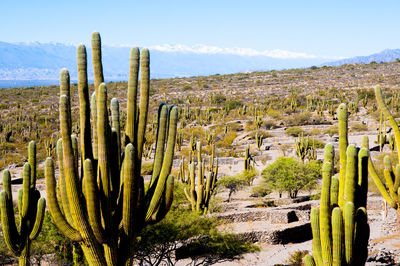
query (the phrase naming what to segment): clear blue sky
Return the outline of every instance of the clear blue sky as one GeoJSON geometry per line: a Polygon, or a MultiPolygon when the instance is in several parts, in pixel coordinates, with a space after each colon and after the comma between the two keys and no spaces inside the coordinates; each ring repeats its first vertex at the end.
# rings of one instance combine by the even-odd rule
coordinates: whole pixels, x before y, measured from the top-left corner
{"type": "Polygon", "coordinates": [[[339,0],[335,1],[278,0],[274,1],[262,0],[199,0],[195,1],[185,0],[146,1],[122,0],[105,1],[101,0],[72,0],[66,1],[58,0],[3,0],[0,5],[1,11],[0,41],[11,42],[24,42],[37,41],[41,42],[90,43],[90,33],[96,30],[101,33],[104,44],[125,44],[143,46],[163,44],[180,44],[189,45],[202,44],[223,47],[238,47],[262,50],[279,49],[331,57],[366,55],[388,48],[400,48],[400,1],[339,0]]]}

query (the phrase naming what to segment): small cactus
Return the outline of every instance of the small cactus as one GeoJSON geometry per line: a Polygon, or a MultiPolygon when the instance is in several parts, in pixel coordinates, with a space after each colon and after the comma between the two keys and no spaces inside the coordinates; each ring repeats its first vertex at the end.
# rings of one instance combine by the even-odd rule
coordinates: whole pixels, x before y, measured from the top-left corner
{"type": "Polygon", "coordinates": [[[40,197],[40,193],[36,188],[36,143],[32,140],[28,146],[28,152],[29,154],[28,161],[23,168],[23,188],[18,191],[18,207],[20,219],[20,227],[18,230],[15,222],[11,184],[11,174],[7,169],[3,173],[3,187],[4,191],[0,193],[0,201],[1,217],[4,240],[8,248],[15,256],[19,256],[19,265],[30,265],[29,259],[31,242],[39,235],[43,222],[45,211],[46,203],[45,199],[40,197]]]}

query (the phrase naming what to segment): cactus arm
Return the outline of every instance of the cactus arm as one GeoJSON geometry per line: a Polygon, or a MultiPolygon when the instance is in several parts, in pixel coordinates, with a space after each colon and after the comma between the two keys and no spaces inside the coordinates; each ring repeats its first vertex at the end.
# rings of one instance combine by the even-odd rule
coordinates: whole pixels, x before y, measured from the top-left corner
{"type": "Polygon", "coordinates": [[[83,166],[84,170],[85,190],[86,202],[88,213],[89,222],[93,230],[94,235],[99,243],[104,243],[106,240],[106,235],[103,228],[101,224],[101,219],[99,201],[97,194],[98,194],[97,183],[96,177],[94,173],[92,163],[90,159],[86,159],[83,166]]]}
{"type": "Polygon", "coordinates": [[[212,171],[210,171],[208,175],[207,175],[205,187],[205,191],[204,204],[207,208],[210,197],[211,191],[211,186],[213,175],[212,171]]]}
{"type": "Polygon", "coordinates": [[[7,193],[3,191],[3,192],[0,193],[0,200],[1,218],[4,240],[8,248],[17,256],[18,256],[20,252],[19,245],[20,238],[18,234],[15,234],[18,232],[13,232],[12,228],[14,227],[16,228],[14,219],[14,215],[13,210],[11,214],[10,208],[12,210],[13,207],[8,205],[8,199],[7,193]]]}
{"type": "Polygon", "coordinates": [[[91,141],[90,111],[89,90],[88,86],[87,69],[87,58],[86,47],[82,44],[77,47],[77,54],[78,76],[78,89],[79,93],[80,113],[80,131],[81,151],[82,155],[81,157],[83,161],[88,158],[93,159],[92,146],[90,145],[91,141]]]}
{"type": "Polygon", "coordinates": [[[349,201],[354,203],[356,186],[358,178],[357,173],[357,153],[356,148],[354,145],[350,145],[347,147],[347,151],[346,153],[347,157],[346,170],[345,185],[344,190],[344,200],[345,202],[349,202],[349,201]]]}
{"type": "MultiPolygon", "coordinates": [[[[102,205],[102,216],[104,220],[104,227],[107,234],[114,234],[116,226],[113,226],[112,213],[111,176],[110,144],[110,138],[108,118],[107,99],[107,89],[105,83],[101,83],[98,89],[97,102],[97,119],[98,141],[98,175],[101,181],[100,196],[101,194],[100,201],[102,205]]],[[[112,263],[113,266],[117,262],[117,256],[116,252],[117,245],[115,241],[111,241],[116,238],[110,238],[109,242],[104,243],[104,253],[107,263],[112,263]]]]}
{"type": "Polygon", "coordinates": [[[371,159],[369,156],[368,165],[368,171],[378,189],[383,197],[386,201],[391,207],[396,209],[397,207],[397,205],[394,199],[391,198],[384,185],[377,174],[371,159]]]}
{"type": "Polygon", "coordinates": [[[30,178],[31,168],[29,163],[25,163],[24,167],[23,168],[23,191],[22,200],[21,217],[24,218],[27,216],[29,208],[30,202],[30,178]]]}
{"type": "Polygon", "coordinates": [[[394,190],[394,186],[393,179],[394,174],[393,174],[391,161],[389,156],[385,156],[384,159],[384,175],[386,180],[386,184],[388,188],[390,194],[392,198],[393,199],[397,199],[397,196],[394,190]]]}
{"type": "Polygon", "coordinates": [[[368,157],[369,159],[368,150],[365,148],[361,148],[358,154],[358,175],[357,194],[356,207],[366,207],[367,202],[368,184],[368,157]]]}
{"type": "Polygon", "coordinates": [[[63,94],[60,98],[60,124],[63,148],[63,160],[65,172],[66,183],[69,203],[71,208],[71,215],[74,221],[75,226],[80,233],[86,245],[82,245],[89,264],[98,265],[105,265],[106,263],[104,258],[102,255],[102,249],[98,242],[97,242],[91,229],[87,218],[82,208],[83,204],[81,203],[81,199],[79,195],[78,178],[75,176],[76,172],[74,168],[74,162],[70,128],[68,128],[68,122],[71,115],[70,110],[70,106],[68,106],[68,98],[63,94]]]}
{"type": "Polygon", "coordinates": [[[36,218],[31,232],[29,236],[29,239],[32,240],[36,239],[36,238],[39,234],[41,230],[44,218],[45,213],[46,201],[44,198],[40,198],[37,204],[37,209],[36,218]]]}
{"type": "Polygon", "coordinates": [[[107,101],[107,88],[103,82],[98,88],[97,105],[97,119],[98,141],[98,162],[99,170],[98,174],[101,179],[101,192],[104,202],[102,200],[102,204],[106,204],[103,209],[103,215],[105,219],[106,224],[105,228],[107,229],[110,225],[110,222],[107,217],[110,217],[111,207],[111,195],[110,172],[110,165],[109,150],[110,150],[108,134],[108,124],[107,101]]]}
{"type": "Polygon", "coordinates": [[[339,124],[339,148],[340,162],[339,185],[339,190],[338,201],[341,208],[344,206],[344,195],[346,171],[346,167],[347,161],[346,154],[348,143],[348,137],[347,133],[348,123],[348,117],[347,108],[346,104],[341,103],[339,106],[337,112],[339,124]]]}
{"type": "Polygon", "coordinates": [[[312,248],[315,261],[318,266],[323,264],[322,263],[322,252],[321,248],[320,229],[320,223],[319,221],[320,217],[319,208],[313,208],[311,211],[311,216],[310,216],[312,232],[313,237],[312,244],[312,248]]]}
{"type": "Polygon", "coordinates": [[[117,149],[116,154],[118,166],[117,169],[120,169],[120,164],[121,164],[120,160],[121,152],[121,136],[120,125],[119,106],[119,102],[116,98],[112,98],[111,103],[111,107],[112,127],[112,132],[116,134],[116,147],[112,147],[117,149]]]}
{"type": "Polygon", "coordinates": [[[125,149],[124,170],[125,177],[124,180],[123,206],[122,219],[123,230],[128,238],[132,238],[134,235],[134,223],[137,221],[134,221],[135,208],[136,208],[138,200],[138,181],[134,179],[136,176],[135,172],[137,171],[135,163],[135,149],[132,144],[128,144],[125,149]]]}
{"type": "MultiPolygon", "coordinates": [[[[72,147],[73,151],[73,155],[75,168],[74,168],[76,173],[75,174],[76,177],[80,178],[79,171],[78,173],[79,161],[79,155],[78,146],[78,142],[77,138],[75,134],[72,134],[71,137],[72,147]]],[[[81,178],[80,181],[82,181],[81,178]]]]}
{"type": "Polygon", "coordinates": [[[135,144],[136,140],[134,136],[136,136],[136,125],[137,117],[136,119],[137,105],[137,83],[139,71],[139,57],[140,53],[138,47],[131,48],[130,56],[129,77],[128,82],[127,111],[126,132],[125,134],[127,139],[126,144],[130,143],[135,144]]]}
{"type": "Polygon", "coordinates": [[[61,211],[57,200],[56,189],[56,183],[54,173],[54,165],[53,161],[50,157],[46,159],[45,166],[46,190],[48,201],[50,213],[53,219],[53,220],[57,227],[62,233],[73,241],[82,241],[82,238],[79,232],[70,225],[63,215],[61,211]]]}
{"type": "Polygon", "coordinates": [[[90,107],[91,111],[91,115],[93,122],[93,143],[92,147],[93,153],[93,159],[96,160],[98,159],[98,142],[97,123],[97,107],[96,92],[93,92],[92,96],[91,97],[90,107]]]}
{"type": "Polygon", "coordinates": [[[30,166],[31,170],[30,181],[30,188],[33,189],[35,188],[36,182],[36,167],[37,163],[36,154],[36,142],[34,141],[30,141],[28,147],[28,162],[30,166]]]}
{"type": "Polygon", "coordinates": [[[400,184],[400,164],[398,164],[397,166],[396,164],[395,173],[395,178],[394,189],[393,187],[394,191],[396,191],[397,192],[399,188],[400,184]]]}
{"type": "MultiPolygon", "coordinates": [[[[9,233],[12,238],[13,239],[17,240],[19,239],[19,235],[15,220],[13,204],[12,192],[11,187],[11,176],[9,171],[5,170],[3,173],[3,188],[7,198],[6,206],[10,206],[12,207],[7,207],[7,219],[9,231],[9,233]]],[[[22,201],[22,194],[21,195],[21,203],[22,201]]],[[[22,189],[21,192],[22,193],[22,189]]]]}
{"type": "Polygon", "coordinates": [[[73,225],[73,220],[71,215],[69,202],[68,200],[66,184],[64,172],[63,160],[62,139],[59,139],[57,143],[57,148],[56,148],[58,160],[59,170],[59,176],[58,180],[59,182],[60,192],[62,207],[64,214],[65,217],[69,224],[73,225]]]}
{"type": "MultiPolygon", "coordinates": [[[[68,106],[70,106],[70,76],[68,70],[64,68],[60,72],[60,96],[65,95],[67,96],[68,106]]],[[[71,128],[72,128],[72,123],[71,118],[69,118],[68,123],[68,127],[71,128]]]]}
{"type": "Polygon", "coordinates": [[[367,259],[368,255],[368,241],[370,233],[370,229],[368,223],[367,210],[363,207],[361,207],[357,209],[356,215],[355,238],[355,245],[354,254],[354,261],[359,265],[364,265],[367,259]]]}
{"type": "Polygon", "coordinates": [[[320,212],[320,232],[321,244],[322,256],[323,264],[330,265],[332,264],[332,249],[331,226],[331,221],[330,198],[330,194],[329,196],[332,171],[332,164],[329,162],[325,162],[322,169],[323,183],[321,195],[320,212]]]}
{"type": "Polygon", "coordinates": [[[332,212],[332,227],[333,249],[332,255],[333,259],[332,264],[334,266],[340,266],[342,265],[343,255],[343,224],[342,213],[339,207],[335,207],[332,212]]]}
{"type": "Polygon", "coordinates": [[[195,210],[196,206],[197,194],[196,195],[195,184],[195,163],[193,162],[189,164],[189,169],[190,187],[190,200],[192,208],[192,210],[195,210]]]}
{"type": "Polygon", "coordinates": [[[380,109],[383,113],[387,120],[389,120],[389,123],[393,130],[395,136],[395,140],[397,148],[398,158],[400,163],[400,131],[397,123],[387,107],[383,99],[381,88],[378,86],[376,87],[375,88],[375,94],[378,105],[380,109]]]}
{"type": "Polygon", "coordinates": [[[93,32],[91,41],[92,47],[92,58],[93,62],[94,78],[94,84],[96,95],[97,93],[99,85],[104,82],[103,70],[102,63],[101,41],[101,38],[99,33],[97,32],[93,32]]]}
{"type": "Polygon", "coordinates": [[[157,134],[156,149],[153,167],[152,178],[151,176],[150,186],[152,186],[157,180],[161,171],[164,154],[164,145],[166,137],[166,133],[168,117],[168,109],[166,105],[167,104],[162,103],[159,107],[158,112],[158,123],[157,134]]]}
{"type": "Polygon", "coordinates": [[[156,208],[159,203],[165,186],[165,182],[171,170],[174,154],[174,148],[176,141],[176,136],[178,116],[178,110],[176,106],[171,106],[169,113],[169,119],[168,136],[166,149],[162,167],[159,179],[149,206],[145,218],[146,223],[151,217],[156,208]]]}
{"type": "Polygon", "coordinates": [[[173,199],[174,178],[174,176],[170,175],[169,175],[166,182],[166,186],[163,199],[161,202],[160,206],[155,214],[152,221],[153,223],[158,222],[164,218],[170,209],[172,205],[173,199]]]}
{"type": "Polygon", "coordinates": [[[331,208],[338,206],[338,197],[339,183],[339,179],[336,177],[332,177],[331,181],[331,185],[330,198],[331,208]]]}
{"type": "Polygon", "coordinates": [[[147,115],[149,107],[149,102],[150,80],[150,55],[148,49],[144,48],[140,55],[140,95],[139,114],[137,136],[137,151],[139,162],[141,162],[142,158],[144,140],[146,129],[147,119],[147,115]]]}
{"type": "Polygon", "coordinates": [[[347,265],[352,265],[353,261],[353,256],[354,234],[354,224],[355,210],[353,202],[346,202],[344,210],[344,215],[345,247],[345,257],[347,265]]]}

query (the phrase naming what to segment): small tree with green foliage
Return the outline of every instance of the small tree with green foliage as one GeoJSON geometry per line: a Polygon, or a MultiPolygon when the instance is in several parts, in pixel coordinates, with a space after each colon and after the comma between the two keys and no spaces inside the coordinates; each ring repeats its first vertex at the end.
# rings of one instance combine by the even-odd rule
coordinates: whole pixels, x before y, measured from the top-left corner
{"type": "Polygon", "coordinates": [[[244,186],[247,185],[248,185],[248,180],[241,174],[237,174],[239,175],[231,176],[226,176],[219,180],[218,179],[217,186],[218,186],[227,188],[229,191],[227,202],[230,202],[232,194],[233,194],[244,186]]]}
{"type": "Polygon", "coordinates": [[[296,198],[299,191],[302,190],[310,190],[314,188],[316,184],[316,180],[320,178],[321,168],[321,163],[318,161],[311,161],[304,164],[300,162],[294,158],[290,157],[279,157],[277,160],[265,168],[262,173],[263,178],[265,179],[266,185],[271,186],[272,189],[279,192],[280,198],[283,192],[288,192],[290,198],[296,198]]]}

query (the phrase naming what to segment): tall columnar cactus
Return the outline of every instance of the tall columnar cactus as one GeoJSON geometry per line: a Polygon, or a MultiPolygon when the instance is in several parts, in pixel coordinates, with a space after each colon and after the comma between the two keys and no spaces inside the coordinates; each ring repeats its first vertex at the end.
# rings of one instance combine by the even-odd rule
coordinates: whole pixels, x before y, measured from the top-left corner
{"type": "MultiPolygon", "coordinates": [[[[368,166],[369,172],[380,192],[389,205],[395,209],[400,210],[400,197],[399,199],[400,191],[400,164],[393,166],[389,156],[385,156],[384,161],[384,174],[386,181],[386,188],[376,172],[375,168],[371,159],[369,159],[368,166]]],[[[380,87],[375,87],[375,94],[378,105],[386,120],[388,120],[391,127],[393,131],[395,142],[397,150],[398,160],[400,163],[400,130],[398,125],[396,121],[384,101],[380,87]]],[[[365,147],[368,148],[368,141],[369,140],[365,139],[364,144],[365,147]]]]}
{"type": "Polygon", "coordinates": [[[258,150],[260,150],[263,142],[263,136],[261,133],[259,136],[258,132],[256,132],[255,137],[258,150]]]}
{"type": "Polygon", "coordinates": [[[250,171],[255,168],[254,167],[255,162],[253,157],[251,156],[250,151],[250,146],[249,144],[246,148],[245,152],[244,165],[244,171],[250,171]]]}
{"type": "Polygon", "coordinates": [[[45,211],[46,202],[45,199],[40,197],[40,192],[36,188],[36,143],[32,140],[28,146],[28,163],[25,163],[23,170],[23,188],[18,191],[18,206],[20,222],[18,230],[15,220],[14,213],[11,183],[11,174],[7,169],[3,173],[3,187],[4,191],[0,193],[0,201],[1,217],[4,240],[8,248],[15,256],[19,256],[19,265],[30,265],[29,259],[31,242],[39,235],[43,222],[45,211]]]}
{"type": "MultiPolygon", "coordinates": [[[[313,237],[313,257],[309,256],[304,260],[307,266],[316,265],[364,265],[367,258],[367,250],[369,234],[369,227],[367,221],[366,205],[368,178],[368,163],[369,157],[367,148],[363,148],[359,150],[353,145],[343,145],[338,148],[345,149],[346,163],[344,169],[341,164],[339,177],[345,171],[342,197],[339,192],[340,186],[340,181],[337,177],[333,177],[334,149],[332,144],[326,144],[325,149],[324,162],[322,172],[322,186],[320,208],[314,208],[311,212],[311,222],[313,237]],[[343,207],[339,206],[342,201],[343,207]]],[[[338,114],[339,119],[347,119],[347,116],[339,113],[347,110],[346,105],[339,105],[338,114]]],[[[347,121],[339,121],[339,125],[347,124],[347,121]]],[[[347,136],[347,132],[342,132],[341,136],[347,136]]],[[[347,131],[347,127],[341,129],[347,131]]],[[[344,153],[341,149],[340,154],[344,153]]]]}
{"type": "Polygon", "coordinates": [[[190,163],[188,167],[189,171],[188,175],[189,175],[188,181],[190,189],[184,187],[184,192],[186,197],[191,204],[192,211],[196,211],[205,214],[208,212],[208,208],[211,197],[213,194],[216,184],[218,172],[218,160],[214,166],[214,153],[215,146],[213,146],[212,153],[210,157],[210,162],[207,176],[205,173],[205,166],[204,162],[202,158],[201,149],[201,142],[197,142],[196,148],[197,152],[197,165],[198,171],[196,184],[196,165],[194,161],[190,163]],[[197,184],[197,190],[195,189],[197,184]]]}
{"type": "MultiPolygon", "coordinates": [[[[68,70],[61,70],[60,125],[62,139],[59,140],[57,150],[60,173],[58,180],[61,206],[57,199],[53,160],[47,157],[45,172],[50,213],[56,225],[63,234],[80,245],[89,265],[131,265],[137,235],[144,226],[160,221],[167,213],[172,203],[174,177],[170,175],[173,160],[178,118],[177,108],[173,105],[169,110],[165,104],[161,104],[158,111],[158,124],[154,162],[151,180],[146,191],[143,179],[140,175],[149,101],[149,53],[147,49],[143,49],[140,56],[141,75],[140,94],[140,101],[137,106],[137,96],[139,65],[139,51],[136,47],[131,50],[130,67],[130,75],[128,83],[127,116],[125,132],[125,140],[121,141],[118,100],[111,100],[111,120],[109,122],[107,90],[105,83],[100,84],[92,98],[92,102],[89,108],[89,97],[86,74],[86,55],[85,48],[82,44],[78,49],[79,83],[80,101],[80,123],[86,127],[81,132],[81,148],[79,152],[77,140],[71,133],[71,109],[68,70]],[[93,146],[91,132],[96,132],[97,143],[93,146]],[[90,113],[93,118],[93,131],[90,130],[90,113]],[[79,171],[79,153],[81,154],[81,171],[79,171]],[[121,142],[125,142],[125,147],[121,147],[121,142]]],[[[95,72],[99,71],[101,63],[99,55],[98,34],[94,34],[93,45],[95,72]]],[[[96,73],[95,80],[103,75],[96,73]]]]}

